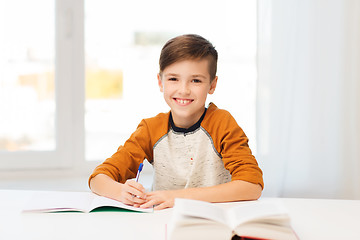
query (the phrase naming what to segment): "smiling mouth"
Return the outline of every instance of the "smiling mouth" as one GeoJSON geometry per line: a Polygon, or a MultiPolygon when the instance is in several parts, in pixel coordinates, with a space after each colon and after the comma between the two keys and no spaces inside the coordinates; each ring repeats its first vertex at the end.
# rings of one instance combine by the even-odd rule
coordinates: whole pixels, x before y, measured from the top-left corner
{"type": "Polygon", "coordinates": [[[183,105],[187,105],[191,103],[192,102],[194,101],[190,99],[184,99],[174,98],[174,99],[178,104],[183,105]]]}

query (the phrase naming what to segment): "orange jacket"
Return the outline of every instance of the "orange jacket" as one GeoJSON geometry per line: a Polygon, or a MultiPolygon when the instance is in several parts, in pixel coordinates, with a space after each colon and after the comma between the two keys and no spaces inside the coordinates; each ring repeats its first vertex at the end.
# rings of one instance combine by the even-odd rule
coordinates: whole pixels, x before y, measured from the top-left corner
{"type": "Polygon", "coordinates": [[[123,183],[128,179],[136,176],[138,166],[146,158],[154,167],[154,190],[176,189],[187,187],[199,187],[219,184],[230,180],[242,180],[264,186],[261,170],[248,145],[248,139],[229,112],[218,108],[211,102],[202,121],[198,122],[199,127],[189,133],[183,134],[174,130],[171,123],[170,113],[161,113],[152,118],[142,120],[137,129],[124,144],[118,148],[117,152],[97,167],[89,179],[100,173],[106,174],[116,181],[123,183]]]}

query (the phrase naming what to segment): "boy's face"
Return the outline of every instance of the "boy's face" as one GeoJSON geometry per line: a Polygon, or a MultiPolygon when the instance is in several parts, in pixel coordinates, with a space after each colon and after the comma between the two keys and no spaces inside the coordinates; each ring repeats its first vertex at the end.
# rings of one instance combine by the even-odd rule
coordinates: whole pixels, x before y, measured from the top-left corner
{"type": "Polygon", "coordinates": [[[209,64],[207,59],[201,60],[185,60],[174,63],[165,68],[161,75],[158,75],[158,82],[160,89],[160,91],[164,93],[164,99],[171,109],[174,122],[177,127],[184,128],[189,128],[199,120],[205,109],[205,102],[208,94],[212,94],[215,90],[217,81],[217,76],[212,82],[210,81],[209,64]]]}

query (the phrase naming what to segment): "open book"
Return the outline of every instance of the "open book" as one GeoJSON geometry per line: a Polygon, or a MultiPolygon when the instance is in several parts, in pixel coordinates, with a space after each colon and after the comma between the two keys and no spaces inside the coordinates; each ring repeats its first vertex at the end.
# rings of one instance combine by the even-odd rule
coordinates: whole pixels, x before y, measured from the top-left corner
{"type": "Polygon", "coordinates": [[[289,216],[286,211],[279,201],[271,200],[263,200],[244,202],[240,202],[236,205],[231,207],[228,205],[219,205],[201,201],[184,199],[175,199],[175,203],[172,218],[168,227],[168,236],[169,240],[196,239],[230,240],[234,237],[234,239],[241,239],[240,237],[252,239],[267,239],[286,240],[299,239],[291,228],[289,216]]]}
{"type": "Polygon", "coordinates": [[[59,212],[70,211],[83,212],[88,213],[96,209],[103,207],[111,207],[126,210],[142,212],[153,212],[153,208],[142,209],[127,205],[115,200],[101,196],[95,194],[91,192],[77,192],[45,191],[40,191],[34,193],[23,209],[23,212],[59,212]]]}

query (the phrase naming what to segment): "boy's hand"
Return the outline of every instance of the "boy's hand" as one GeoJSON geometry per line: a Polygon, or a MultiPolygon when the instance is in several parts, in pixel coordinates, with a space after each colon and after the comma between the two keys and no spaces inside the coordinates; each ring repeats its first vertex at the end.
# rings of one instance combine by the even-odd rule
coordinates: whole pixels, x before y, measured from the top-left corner
{"type": "Polygon", "coordinates": [[[139,207],[141,204],[145,203],[146,196],[145,189],[141,184],[133,180],[128,180],[123,184],[121,186],[120,197],[118,200],[124,203],[124,204],[131,205],[135,207],[139,207]]]}
{"type": "Polygon", "coordinates": [[[174,191],[158,191],[150,192],[146,194],[146,202],[143,204],[139,206],[142,208],[146,208],[151,207],[155,205],[158,205],[153,209],[158,210],[159,210],[172,207],[174,206],[174,202],[176,195],[176,190],[174,191]]]}

